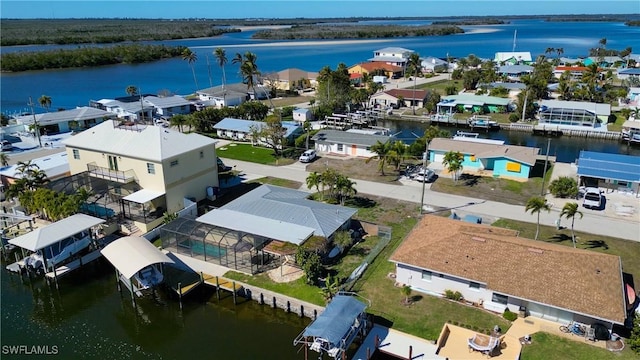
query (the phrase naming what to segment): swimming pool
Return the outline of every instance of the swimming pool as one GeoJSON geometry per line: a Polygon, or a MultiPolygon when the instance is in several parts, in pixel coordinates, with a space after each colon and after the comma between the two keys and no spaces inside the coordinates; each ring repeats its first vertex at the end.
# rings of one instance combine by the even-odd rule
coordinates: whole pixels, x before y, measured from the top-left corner
{"type": "MultiPolygon", "coordinates": [[[[226,255],[226,249],[221,248],[213,244],[208,243],[204,243],[200,241],[192,242],[190,247],[191,251],[195,254],[201,255],[205,255],[205,253],[207,257],[221,257],[226,255]]],[[[180,243],[180,247],[189,249],[189,240],[180,243]]]]}
{"type": "Polygon", "coordinates": [[[89,204],[85,203],[81,205],[80,210],[83,212],[87,212],[90,214],[88,215],[93,215],[102,218],[109,218],[115,215],[115,211],[111,209],[97,204],[89,204]]]}

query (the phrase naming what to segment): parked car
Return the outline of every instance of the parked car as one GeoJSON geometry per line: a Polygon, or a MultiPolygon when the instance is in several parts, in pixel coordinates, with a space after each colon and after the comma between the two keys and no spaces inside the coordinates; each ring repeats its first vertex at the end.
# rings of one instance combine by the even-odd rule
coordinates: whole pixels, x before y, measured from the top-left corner
{"type": "Polygon", "coordinates": [[[220,173],[227,172],[232,170],[232,167],[225,165],[223,161],[219,158],[217,158],[217,163],[218,173],[220,173]]]}
{"type": "Polygon", "coordinates": [[[316,159],[317,155],[315,150],[306,150],[301,156],[300,154],[299,160],[300,162],[307,163],[312,161],[316,159]]]}
{"type": "Polygon", "coordinates": [[[422,169],[417,172],[414,176],[413,179],[420,182],[432,182],[435,178],[435,172],[431,169],[426,168],[428,169],[422,169]]]}
{"type": "Polygon", "coordinates": [[[585,189],[583,202],[583,206],[586,208],[596,209],[600,209],[602,204],[602,194],[599,188],[589,187],[585,189]]]}

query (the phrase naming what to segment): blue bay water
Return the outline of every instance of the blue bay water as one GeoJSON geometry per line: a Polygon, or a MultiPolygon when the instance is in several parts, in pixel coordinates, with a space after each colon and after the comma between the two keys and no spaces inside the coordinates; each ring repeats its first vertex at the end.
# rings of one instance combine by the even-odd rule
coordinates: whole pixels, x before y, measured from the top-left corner
{"type": "MultiPolygon", "coordinates": [[[[194,65],[198,84],[200,88],[221,84],[222,72],[211,52],[217,47],[225,47],[229,61],[225,68],[229,82],[239,82],[238,67],[230,62],[235,53],[254,52],[258,57],[258,67],[264,73],[274,72],[293,67],[309,71],[318,71],[326,65],[335,68],[341,62],[349,66],[371,58],[374,50],[389,46],[409,48],[416,51],[423,56],[458,57],[474,54],[483,58],[493,58],[495,52],[512,50],[514,33],[517,29],[516,51],[529,51],[535,56],[543,53],[548,47],[563,48],[565,57],[587,56],[589,48],[597,47],[601,38],[607,38],[607,47],[621,50],[629,46],[640,52],[640,28],[626,26],[621,23],[579,22],[546,22],[542,20],[515,20],[508,24],[464,27],[468,33],[460,35],[372,40],[362,42],[314,41],[310,43],[297,41],[274,41],[254,40],[250,38],[252,32],[234,33],[215,38],[205,38],[161,42],[165,44],[189,46],[199,57],[194,65]]],[[[196,88],[190,66],[179,57],[152,63],[133,65],[117,65],[94,68],[38,71],[12,74],[3,73],[0,77],[0,110],[5,113],[22,112],[26,110],[29,95],[35,99],[43,94],[51,96],[53,108],[69,108],[88,105],[88,101],[126,95],[125,88],[129,85],[135,85],[146,93],[157,93],[163,89],[178,94],[192,93],[196,88]]],[[[55,48],[55,46],[2,47],[2,52],[55,48]]],[[[413,21],[410,25],[418,25],[422,23],[413,21]]]]}

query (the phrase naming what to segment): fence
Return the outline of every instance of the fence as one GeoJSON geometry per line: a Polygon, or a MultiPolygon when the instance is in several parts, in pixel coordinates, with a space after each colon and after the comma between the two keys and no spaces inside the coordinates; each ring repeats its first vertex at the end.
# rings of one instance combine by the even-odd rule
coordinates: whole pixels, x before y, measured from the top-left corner
{"type": "Polygon", "coordinates": [[[392,231],[391,227],[382,226],[378,226],[378,233],[377,235],[379,239],[378,243],[376,245],[365,258],[359,266],[353,271],[349,277],[341,287],[341,291],[351,291],[357,280],[360,279],[366,270],[369,264],[371,264],[384,248],[388,245],[391,240],[392,231]]]}

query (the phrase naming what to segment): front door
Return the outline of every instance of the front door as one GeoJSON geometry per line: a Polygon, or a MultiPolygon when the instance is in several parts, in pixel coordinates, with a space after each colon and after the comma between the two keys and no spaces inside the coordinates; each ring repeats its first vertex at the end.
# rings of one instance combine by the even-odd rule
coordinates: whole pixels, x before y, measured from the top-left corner
{"type": "Polygon", "coordinates": [[[351,148],[351,154],[352,156],[356,156],[357,154],[357,147],[356,145],[352,145],[351,148]]]}
{"type": "Polygon", "coordinates": [[[109,165],[109,169],[114,171],[118,171],[118,167],[117,158],[118,157],[109,155],[108,157],[109,165]]]}

